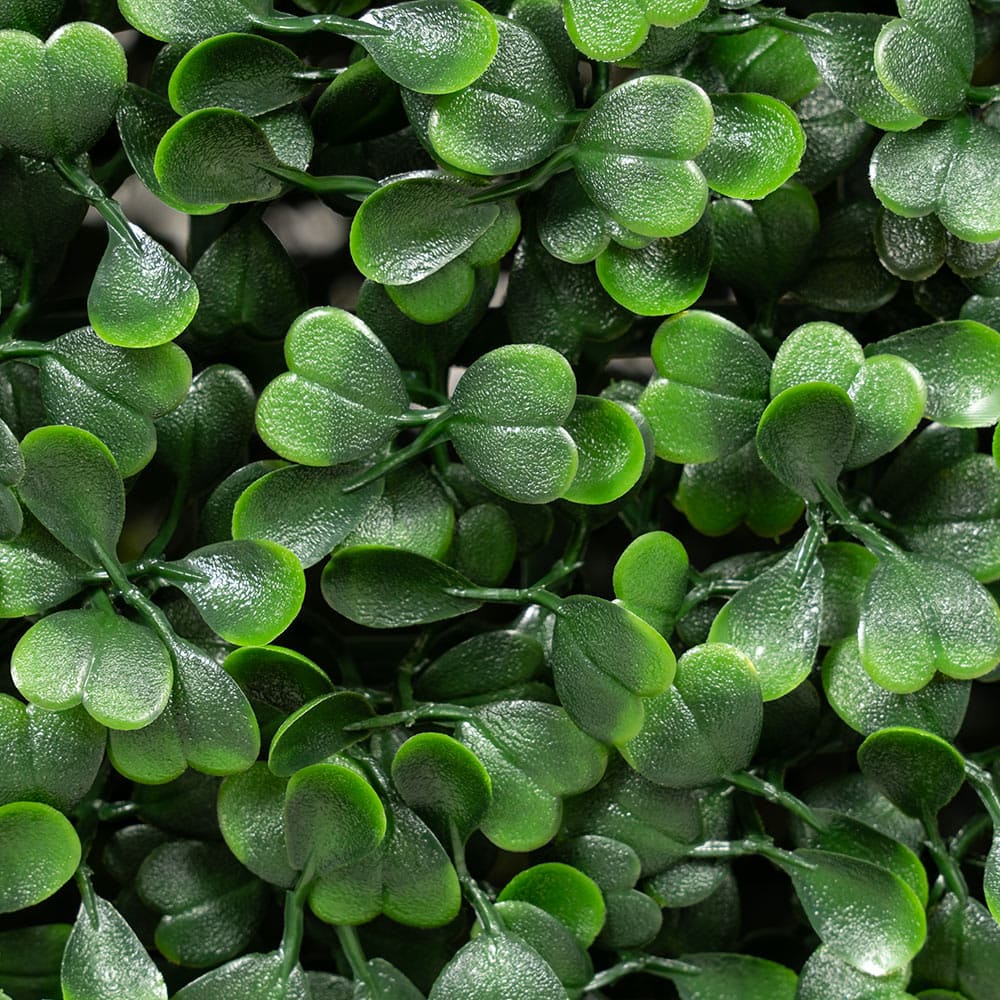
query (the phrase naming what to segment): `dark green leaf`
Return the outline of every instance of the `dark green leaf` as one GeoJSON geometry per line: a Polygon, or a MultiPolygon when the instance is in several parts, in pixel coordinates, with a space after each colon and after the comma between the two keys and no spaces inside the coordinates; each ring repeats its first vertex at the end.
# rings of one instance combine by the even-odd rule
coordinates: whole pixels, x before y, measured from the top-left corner
{"type": "Polygon", "coordinates": [[[363,738],[365,733],[345,731],[345,727],[371,718],[374,712],[367,700],[359,694],[347,691],[319,695],[289,715],[278,728],[272,740],[268,757],[268,766],[273,773],[282,777],[288,777],[304,767],[321,762],[363,738]]]}

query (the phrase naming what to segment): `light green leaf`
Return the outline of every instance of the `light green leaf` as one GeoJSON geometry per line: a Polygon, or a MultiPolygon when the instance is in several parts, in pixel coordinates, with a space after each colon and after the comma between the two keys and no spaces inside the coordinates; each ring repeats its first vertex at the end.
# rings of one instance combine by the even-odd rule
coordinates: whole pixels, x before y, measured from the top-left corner
{"type": "Polygon", "coordinates": [[[81,846],[75,830],[64,816],[48,805],[34,802],[18,802],[0,806],[0,913],[9,913],[37,904],[54,893],[73,876],[81,857],[81,846]]]}

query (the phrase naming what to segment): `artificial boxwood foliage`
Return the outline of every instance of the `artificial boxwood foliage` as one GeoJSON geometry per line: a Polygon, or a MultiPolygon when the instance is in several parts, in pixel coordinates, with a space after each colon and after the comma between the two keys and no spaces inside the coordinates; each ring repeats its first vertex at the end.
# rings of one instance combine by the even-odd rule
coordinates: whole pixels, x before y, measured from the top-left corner
{"type": "Polygon", "coordinates": [[[1000,703],[1000,331],[1000,5],[994,0],[796,1],[785,9],[752,0],[287,0],[9,0],[0,4],[0,914],[0,1000],[995,1000],[1000,980],[1000,703]]]}

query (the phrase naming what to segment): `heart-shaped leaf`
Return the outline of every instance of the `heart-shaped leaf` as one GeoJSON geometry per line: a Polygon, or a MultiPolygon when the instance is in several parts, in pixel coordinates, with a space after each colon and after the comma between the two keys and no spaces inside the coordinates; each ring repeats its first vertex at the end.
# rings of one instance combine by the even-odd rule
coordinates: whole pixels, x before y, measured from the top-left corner
{"type": "Polygon", "coordinates": [[[963,240],[978,243],[996,240],[1000,235],[1000,197],[996,196],[988,181],[1000,167],[1000,133],[964,112],[944,122],[931,122],[912,132],[884,136],[872,156],[870,168],[873,190],[887,208],[903,216],[918,217],[934,212],[947,230],[963,240]]]}
{"type": "Polygon", "coordinates": [[[652,25],[674,28],[690,21],[699,15],[706,6],[706,0],[604,0],[565,0],[563,10],[567,30],[577,48],[588,57],[602,61],[613,62],[629,55],[642,45],[652,25]]]}
{"type": "Polygon", "coordinates": [[[120,43],[109,31],[97,24],[81,21],[62,25],[45,43],[28,32],[9,30],[0,32],[0,72],[6,84],[0,96],[0,146],[40,159],[71,158],[94,145],[112,122],[118,101],[125,88],[127,71],[125,54],[120,43]]]}
{"type": "Polygon", "coordinates": [[[670,533],[662,531],[651,531],[637,537],[623,550],[615,565],[613,573],[613,586],[617,601],[666,636],[672,632],[674,621],[688,588],[689,572],[688,555],[682,543],[670,533]]]}
{"type": "Polygon", "coordinates": [[[261,540],[234,540],[204,547],[193,552],[184,559],[161,564],[167,579],[185,593],[211,628],[228,641],[238,645],[265,645],[282,633],[297,616],[304,597],[305,583],[302,567],[292,553],[273,542],[261,540]]]}
{"type": "Polygon", "coordinates": [[[518,900],[534,904],[559,919],[574,935],[583,948],[589,948],[605,922],[605,905],[600,889],[593,880],[575,868],[559,862],[548,862],[533,866],[518,873],[499,893],[497,901],[518,900]]]}
{"type": "Polygon", "coordinates": [[[969,700],[971,683],[936,676],[927,685],[911,694],[894,694],[875,683],[864,669],[856,638],[844,639],[832,647],[823,662],[823,683],[828,702],[844,722],[864,736],[889,726],[912,726],[930,731],[946,739],[954,739],[962,725],[969,700]]]}
{"type": "Polygon", "coordinates": [[[672,688],[646,702],[646,718],[640,733],[622,749],[630,765],[650,780],[669,787],[698,788],[714,783],[728,773],[746,768],[756,749],[763,718],[760,680],[751,661],[734,647],[710,643],[689,650],[679,659],[672,688]]]}
{"type": "Polygon", "coordinates": [[[1000,333],[980,323],[970,320],[957,320],[909,330],[878,342],[868,350],[873,354],[891,353],[908,361],[921,373],[927,388],[926,416],[952,427],[976,427],[994,424],[1000,415],[1000,333]]]}
{"type": "Polygon", "coordinates": [[[771,26],[763,25],[744,32],[716,36],[712,41],[709,54],[712,64],[722,73],[730,92],[765,94],[791,105],[805,97],[820,83],[820,77],[800,37],[771,26]]]}
{"type": "Polygon", "coordinates": [[[570,487],[578,467],[578,450],[564,426],[576,402],[576,379],[568,362],[557,352],[539,345],[508,345],[483,354],[464,373],[452,393],[450,435],[460,457],[477,478],[497,494],[522,503],[546,503],[563,494],[570,487]]]}
{"type": "Polygon", "coordinates": [[[169,651],[150,629],[113,614],[92,610],[61,611],[41,619],[24,634],[11,655],[11,671],[14,682],[27,699],[49,709],[62,710],[81,704],[97,722],[114,729],[139,729],[151,723],[165,708],[171,691],[173,672],[169,651]]]}
{"type": "Polygon", "coordinates": [[[973,20],[967,3],[962,0],[938,0],[932,3],[925,0],[899,0],[898,5],[902,17],[888,22],[879,32],[874,51],[874,65],[880,81],[899,103],[925,118],[948,118],[963,109],[976,58],[973,20]]]}
{"type": "Polygon", "coordinates": [[[483,74],[468,87],[436,99],[428,124],[428,135],[435,152],[448,164],[471,173],[491,175],[520,171],[535,165],[555,150],[566,132],[565,117],[574,107],[573,93],[561,77],[542,43],[528,30],[505,18],[497,18],[496,23],[499,41],[496,55],[483,74]]]}
{"type": "Polygon", "coordinates": [[[398,367],[382,344],[360,320],[340,309],[323,306],[306,312],[294,322],[285,341],[285,358],[290,371],[279,376],[263,389],[257,408],[257,429],[267,444],[284,457],[311,466],[335,465],[369,456],[393,437],[409,401],[398,367]]]}
{"type": "Polygon", "coordinates": [[[118,540],[124,520],[125,494],[121,476],[111,453],[100,440],[88,432],[74,427],[50,426],[31,431],[23,440],[21,447],[25,462],[25,474],[18,487],[20,498],[44,526],[77,557],[92,565],[101,565],[114,559],[118,540]]]}
{"type": "Polygon", "coordinates": [[[198,308],[199,298],[198,290],[187,271],[157,242],[133,224],[131,230],[137,246],[132,246],[112,227],[108,226],[108,247],[99,265],[89,292],[87,304],[89,321],[95,332],[108,343],[122,347],[147,348],[170,342],[188,327],[198,308]]]}
{"type": "Polygon", "coordinates": [[[351,229],[350,248],[355,265],[368,278],[389,285],[407,285],[427,278],[469,249],[490,227],[499,216],[499,208],[494,204],[469,204],[467,188],[445,174],[417,173],[390,180],[366,198],[354,218],[351,229]]]}
{"type": "Polygon", "coordinates": [[[969,679],[984,675],[1000,661],[1000,610],[990,593],[960,566],[922,555],[899,552],[881,557],[864,593],[858,636],[863,666],[876,683],[894,693],[905,694],[919,690],[929,682],[936,671],[956,679],[969,679]]]}
{"type": "Polygon", "coordinates": [[[927,731],[901,726],[877,730],[867,737],[858,750],[858,761],[862,771],[895,805],[908,815],[930,820],[956,795],[965,780],[965,760],[946,740],[927,731]]]}
{"type": "Polygon", "coordinates": [[[321,695],[303,705],[284,720],[274,734],[268,756],[268,766],[275,775],[288,777],[304,767],[323,761],[363,738],[365,733],[346,731],[349,725],[369,719],[375,714],[369,703],[362,695],[347,690],[321,695]]]}
{"type": "Polygon", "coordinates": [[[590,789],[601,779],[608,759],[607,749],[575,726],[563,708],[538,702],[522,701],[501,701],[471,711],[469,719],[460,723],[455,732],[456,738],[470,748],[486,769],[491,779],[492,800],[480,827],[485,836],[502,849],[513,851],[533,850],[547,843],[559,828],[562,817],[562,799],[590,789]]]}
{"type": "Polygon", "coordinates": [[[641,727],[644,715],[643,700],[659,694],[669,687],[674,675],[675,657],[663,637],[647,623],[619,605],[591,596],[575,595],[560,602],[556,615],[551,663],[557,695],[573,720],[583,730],[602,742],[619,745],[633,738],[641,727]]]}
{"type": "Polygon", "coordinates": [[[94,897],[94,914],[85,906],[81,906],[63,956],[61,973],[63,1000],[82,1000],[112,990],[124,1000],[167,1000],[167,988],[162,976],[133,930],[115,907],[100,897],[94,897]]]}
{"type": "Polygon", "coordinates": [[[39,801],[68,813],[84,796],[94,782],[103,757],[106,739],[104,729],[81,709],[50,711],[32,704],[26,705],[7,695],[0,695],[0,804],[24,800],[39,801]]]}
{"type": "Polygon", "coordinates": [[[760,346],[743,330],[721,317],[703,311],[688,311],[659,325],[650,349],[657,372],[639,401],[639,408],[652,425],[658,456],[674,462],[707,463],[736,450],[751,438],[767,402],[770,360],[760,346]]]}
{"type": "Polygon", "coordinates": [[[73,876],[81,857],[81,846],[75,830],[64,816],[48,805],[34,802],[18,802],[0,806],[0,913],[8,913],[32,906],[52,895],[73,876]]]}
{"type": "Polygon", "coordinates": [[[581,184],[591,198],[621,225],[644,236],[671,237],[687,231],[701,218],[707,203],[707,187],[704,176],[693,161],[708,145],[713,123],[712,106],[706,94],[697,85],[677,77],[650,75],[632,79],[610,90],[598,100],[577,130],[573,162],[581,184]]]}

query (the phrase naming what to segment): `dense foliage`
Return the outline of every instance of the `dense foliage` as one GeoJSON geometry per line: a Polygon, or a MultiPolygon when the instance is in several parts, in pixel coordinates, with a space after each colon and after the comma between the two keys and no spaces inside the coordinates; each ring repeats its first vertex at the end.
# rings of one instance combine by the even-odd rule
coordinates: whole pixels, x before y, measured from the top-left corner
{"type": "Polygon", "coordinates": [[[371,8],[357,0],[6,0],[0,4],[0,827],[0,996],[9,1000],[612,1000],[995,1000],[1000,979],[1000,775],[994,682],[1000,671],[1000,382],[1000,2],[898,0],[898,7],[803,1],[782,9],[742,0],[415,0],[371,8]],[[340,219],[344,237],[285,246],[313,220],[340,219]]]}

